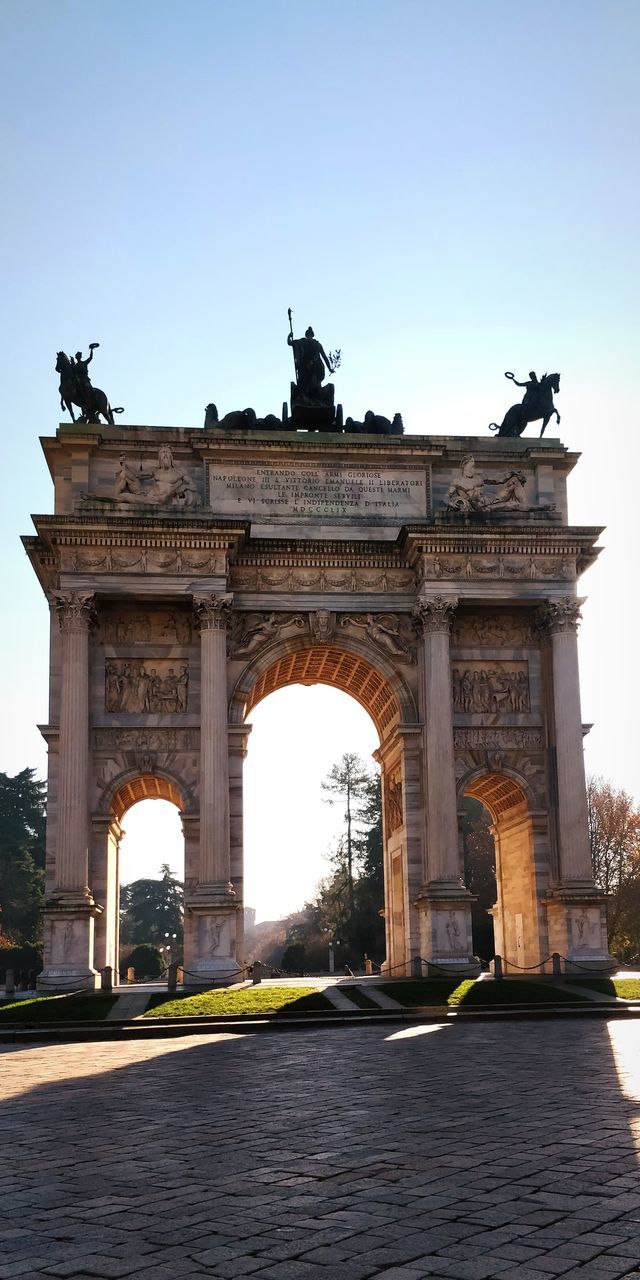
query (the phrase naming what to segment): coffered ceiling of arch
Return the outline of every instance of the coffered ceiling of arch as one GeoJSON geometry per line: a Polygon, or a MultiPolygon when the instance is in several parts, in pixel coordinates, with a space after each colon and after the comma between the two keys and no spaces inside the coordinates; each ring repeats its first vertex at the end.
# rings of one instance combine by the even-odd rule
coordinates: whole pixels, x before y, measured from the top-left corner
{"type": "Polygon", "coordinates": [[[249,714],[254,707],[270,693],[291,684],[315,685],[324,684],[340,689],[355,698],[371,716],[381,738],[400,717],[399,704],[390,683],[382,673],[356,654],[325,644],[288,652],[279,658],[259,676],[246,702],[245,714],[249,714]]]}

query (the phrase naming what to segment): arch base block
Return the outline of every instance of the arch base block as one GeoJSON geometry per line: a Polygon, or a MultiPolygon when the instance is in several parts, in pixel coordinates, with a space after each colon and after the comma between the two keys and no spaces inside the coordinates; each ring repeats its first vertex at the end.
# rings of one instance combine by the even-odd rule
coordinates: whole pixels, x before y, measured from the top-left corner
{"type": "Polygon", "coordinates": [[[606,896],[590,882],[577,882],[554,885],[547,891],[544,901],[547,916],[550,953],[559,953],[562,958],[564,971],[578,977],[581,973],[610,972],[619,968],[619,962],[608,951],[606,908],[606,896]]]}
{"type": "Polygon", "coordinates": [[[481,961],[473,954],[472,941],[471,905],[475,900],[474,896],[456,881],[431,881],[421,890],[416,904],[420,912],[420,932],[423,976],[436,977],[457,977],[463,979],[477,976],[481,971],[481,961]]]}
{"type": "Polygon", "coordinates": [[[94,950],[94,922],[96,917],[102,913],[102,908],[91,899],[79,895],[74,903],[67,895],[59,900],[53,899],[46,904],[45,915],[45,934],[48,940],[47,951],[47,963],[37,980],[37,989],[49,993],[99,989],[101,983],[100,975],[92,966],[94,950]]]}
{"type": "Polygon", "coordinates": [[[234,900],[223,902],[217,894],[210,900],[204,897],[192,899],[185,903],[185,919],[184,986],[202,989],[232,985],[241,979],[242,969],[236,958],[236,919],[240,904],[234,900]]]}

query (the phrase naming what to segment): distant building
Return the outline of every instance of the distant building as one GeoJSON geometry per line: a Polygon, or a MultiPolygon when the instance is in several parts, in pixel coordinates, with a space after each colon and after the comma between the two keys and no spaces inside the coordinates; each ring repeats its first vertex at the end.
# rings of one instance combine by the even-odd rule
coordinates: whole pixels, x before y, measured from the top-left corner
{"type": "Polygon", "coordinates": [[[256,908],[244,906],[244,921],[245,929],[252,929],[255,927],[256,917],[256,908]]]}

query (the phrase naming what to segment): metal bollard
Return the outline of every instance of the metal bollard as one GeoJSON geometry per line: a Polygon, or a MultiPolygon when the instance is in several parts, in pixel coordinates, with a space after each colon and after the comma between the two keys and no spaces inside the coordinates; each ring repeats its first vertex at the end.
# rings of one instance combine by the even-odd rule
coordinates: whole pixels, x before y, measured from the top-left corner
{"type": "Polygon", "coordinates": [[[264,967],[260,961],[254,961],[253,968],[252,981],[253,985],[257,985],[261,983],[262,979],[262,971],[264,967]]]}
{"type": "Polygon", "coordinates": [[[167,986],[168,992],[175,993],[177,986],[177,975],[178,967],[177,962],[171,962],[168,969],[168,973],[167,986]]]}
{"type": "Polygon", "coordinates": [[[113,989],[113,970],[111,966],[105,966],[101,971],[101,989],[104,993],[111,994],[113,989]]]}
{"type": "Polygon", "coordinates": [[[414,978],[422,978],[423,974],[422,965],[422,958],[419,956],[414,956],[412,960],[412,970],[414,978]]]}
{"type": "Polygon", "coordinates": [[[176,971],[176,979],[177,985],[184,986],[184,967],[178,964],[176,971]]]}
{"type": "Polygon", "coordinates": [[[555,952],[552,955],[552,972],[554,977],[562,977],[561,957],[559,953],[555,952]]]}
{"type": "Polygon", "coordinates": [[[365,955],[364,959],[365,971],[365,976],[371,976],[373,973],[373,967],[371,959],[365,955]]]}
{"type": "Polygon", "coordinates": [[[28,974],[28,981],[29,985],[28,989],[31,991],[35,991],[37,986],[36,977],[36,972],[32,969],[28,974]]]}
{"type": "Polygon", "coordinates": [[[495,955],[493,962],[493,976],[495,980],[499,980],[503,979],[503,963],[501,955],[495,955]]]}
{"type": "Polygon", "coordinates": [[[28,983],[27,974],[25,970],[20,970],[18,976],[18,989],[23,992],[28,990],[28,983]]]}
{"type": "Polygon", "coordinates": [[[14,970],[9,968],[6,970],[5,993],[8,996],[14,994],[16,989],[15,982],[15,974],[14,970]]]}
{"type": "Polygon", "coordinates": [[[135,983],[135,971],[134,967],[127,967],[127,982],[131,983],[135,983]]]}

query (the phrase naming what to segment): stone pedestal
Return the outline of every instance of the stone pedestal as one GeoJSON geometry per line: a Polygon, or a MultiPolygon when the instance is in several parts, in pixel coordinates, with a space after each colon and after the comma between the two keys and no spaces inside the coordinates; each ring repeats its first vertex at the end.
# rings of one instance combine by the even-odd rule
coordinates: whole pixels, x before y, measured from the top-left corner
{"type": "Polygon", "coordinates": [[[545,898],[550,952],[560,954],[565,972],[579,974],[586,971],[610,972],[619,968],[619,963],[608,951],[606,904],[605,895],[596,888],[586,889],[575,889],[558,886],[549,890],[545,898]]]}
{"type": "Polygon", "coordinates": [[[37,981],[37,987],[44,992],[76,990],[94,990],[100,986],[100,976],[91,963],[94,952],[94,920],[103,909],[80,898],[74,905],[68,897],[63,903],[51,899],[46,905],[45,924],[45,966],[37,981]]]}
{"type": "Polygon", "coordinates": [[[421,929],[422,956],[430,972],[473,974],[480,971],[480,964],[473,955],[471,923],[472,895],[462,886],[458,836],[450,662],[450,633],[457,603],[456,597],[423,597],[416,615],[422,626],[424,638],[424,685],[426,832],[426,876],[417,903],[423,914],[421,929]]]}
{"type": "Polygon", "coordinates": [[[186,911],[192,916],[192,927],[191,932],[193,952],[190,956],[185,952],[184,985],[190,987],[208,987],[229,985],[238,981],[242,971],[236,956],[236,925],[239,906],[236,902],[222,902],[214,897],[210,899],[204,893],[185,904],[186,911]]]}

